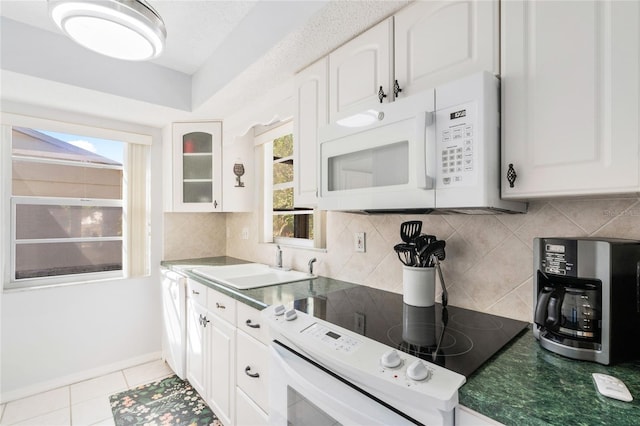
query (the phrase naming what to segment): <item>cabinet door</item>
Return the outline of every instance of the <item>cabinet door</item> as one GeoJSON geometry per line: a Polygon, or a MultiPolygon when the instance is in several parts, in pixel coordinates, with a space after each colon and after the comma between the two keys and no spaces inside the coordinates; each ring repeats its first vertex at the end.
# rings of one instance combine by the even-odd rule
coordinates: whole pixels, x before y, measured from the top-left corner
{"type": "Polygon", "coordinates": [[[294,143],[294,196],[295,207],[314,207],[317,203],[317,176],[318,128],[328,123],[328,114],[327,99],[328,95],[327,86],[328,58],[324,58],[296,75],[294,82],[295,92],[294,143]]]}
{"type": "Polygon", "coordinates": [[[495,74],[499,74],[499,1],[470,0],[472,1],[418,1],[396,13],[394,22],[395,62],[395,78],[402,90],[397,96],[401,98],[415,93],[479,71],[485,70],[495,74]]]}
{"type": "Polygon", "coordinates": [[[259,341],[253,338],[241,331],[237,333],[237,386],[241,389],[264,411],[268,411],[268,347],[259,341]]]}
{"type": "Polygon", "coordinates": [[[236,425],[267,426],[269,423],[268,415],[249,398],[240,388],[236,388],[236,425]]]}
{"type": "Polygon", "coordinates": [[[210,332],[210,372],[209,377],[211,381],[209,388],[209,397],[208,402],[211,408],[225,425],[230,425],[234,424],[235,390],[235,348],[236,342],[235,327],[213,314],[210,332]]]}
{"type": "Polygon", "coordinates": [[[194,123],[173,123],[174,171],[174,212],[199,212],[222,211],[221,198],[221,151],[222,147],[221,138],[221,122],[198,122],[194,123]]]}
{"type": "Polygon", "coordinates": [[[206,346],[206,327],[204,327],[204,321],[208,320],[206,308],[190,300],[187,309],[187,349],[186,353],[187,359],[187,379],[197,392],[206,400],[207,394],[206,367],[206,362],[208,355],[208,349],[206,346]]]}
{"type": "Polygon", "coordinates": [[[507,1],[502,3],[502,115],[503,147],[502,198],[528,198],[573,195],[590,195],[637,192],[639,185],[639,103],[640,2],[507,1]],[[512,165],[517,177],[512,188],[507,180],[508,164],[512,165]]]}
{"type": "Polygon", "coordinates": [[[387,102],[393,101],[393,95],[390,89],[392,73],[393,46],[392,42],[393,18],[391,17],[368,30],[354,39],[335,50],[329,56],[329,88],[330,118],[332,122],[340,118],[374,107],[379,104],[378,93],[381,87],[387,97],[382,101],[387,102]]]}

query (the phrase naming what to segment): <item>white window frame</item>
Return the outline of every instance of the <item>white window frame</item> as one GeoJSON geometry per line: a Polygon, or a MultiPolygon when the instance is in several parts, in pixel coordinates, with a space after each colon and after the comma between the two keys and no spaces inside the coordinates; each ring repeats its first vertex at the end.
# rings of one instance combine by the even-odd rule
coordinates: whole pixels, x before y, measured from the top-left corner
{"type": "MultiPolygon", "coordinates": [[[[254,137],[255,145],[260,147],[258,156],[263,159],[262,166],[263,185],[261,189],[262,199],[262,242],[302,248],[318,248],[321,237],[321,213],[316,209],[312,209],[307,212],[303,211],[290,211],[282,212],[283,215],[309,214],[313,216],[314,230],[314,239],[282,237],[273,237],[273,218],[274,214],[273,207],[273,191],[279,189],[293,188],[294,182],[289,183],[273,184],[273,158],[272,151],[266,148],[267,144],[271,143],[276,139],[288,134],[293,134],[293,121],[290,120],[268,130],[254,137]]],[[[294,169],[297,166],[294,160],[294,169]]]]}
{"type": "MultiPolygon", "coordinates": [[[[3,290],[41,288],[58,285],[69,285],[150,275],[150,210],[149,151],[144,156],[146,160],[140,158],[140,152],[135,146],[151,145],[152,136],[102,128],[6,113],[2,113],[0,125],[1,134],[0,141],[1,145],[0,172],[2,183],[0,206],[0,222],[4,235],[11,236],[0,243],[0,260],[3,266],[3,290]],[[62,200],[81,205],[108,206],[122,206],[124,215],[122,237],[102,237],[100,241],[105,241],[109,238],[118,238],[122,240],[123,247],[122,270],[32,278],[15,279],[15,268],[16,226],[15,219],[16,203],[25,202],[36,204],[51,204],[60,205],[62,200]],[[28,197],[12,195],[12,127],[21,127],[119,141],[125,144],[124,163],[125,175],[122,198],[117,200],[99,199],[82,199],[59,197],[28,197]],[[138,186],[131,185],[126,173],[127,169],[136,176],[139,182],[138,186]],[[132,162],[130,157],[136,157],[132,162]]],[[[114,167],[84,163],[83,167],[114,167]]],[[[63,238],[64,242],[73,242],[81,239],[63,238]]],[[[54,162],[58,160],[34,159],[39,162],[54,162]]]]}

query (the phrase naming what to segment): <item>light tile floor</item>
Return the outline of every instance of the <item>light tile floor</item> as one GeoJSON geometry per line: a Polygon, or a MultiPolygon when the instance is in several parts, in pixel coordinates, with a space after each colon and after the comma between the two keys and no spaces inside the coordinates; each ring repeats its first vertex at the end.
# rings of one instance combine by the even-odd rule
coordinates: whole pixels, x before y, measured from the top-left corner
{"type": "Polygon", "coordinates": [[[0,406],[0,425],[5,426],[14,425],[27,426],[85,426],[96,425],[101,426],[114,425],[109,399],[112,394],[161,379],[174,374],[169,366],[161,359],[127,369],[39,394],[6,403],[0,406]]]}

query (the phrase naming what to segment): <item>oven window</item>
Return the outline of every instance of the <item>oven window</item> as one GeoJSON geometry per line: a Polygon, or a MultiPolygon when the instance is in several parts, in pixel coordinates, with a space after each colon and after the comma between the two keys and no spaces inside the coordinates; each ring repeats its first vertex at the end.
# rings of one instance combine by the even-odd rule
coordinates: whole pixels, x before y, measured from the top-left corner
{"type": "Polygon", "coordinates": [[[342,424],[328,415],[318,407],[307,399],[293,388],[287,385],[287,424],[290,426],[338,426],[342,424]]]}
{"type": "Polygon", "coordinates": [[[328,191],[336,191],[408,184],[409,179],[409,141],[402,141],[391,144],[332,157],[328,159],[328,191]]]}

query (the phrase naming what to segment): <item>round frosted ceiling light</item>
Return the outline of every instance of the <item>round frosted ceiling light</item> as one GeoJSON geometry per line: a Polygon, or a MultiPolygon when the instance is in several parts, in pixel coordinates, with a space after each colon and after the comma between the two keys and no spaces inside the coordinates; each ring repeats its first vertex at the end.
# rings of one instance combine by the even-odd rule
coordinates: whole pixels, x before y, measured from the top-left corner
{"type": "Polygon", "coordinates": [[[163,21],[154,10],[142,0],[113,0],[95,1],[49,0],[51,18],[68,36],[81,45],[89,49],[107,56],[128,60],[146,60],[154,58],[161,54],[166,36],[166,32],[163,21]]]}

